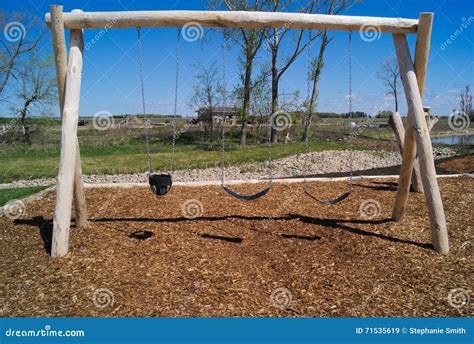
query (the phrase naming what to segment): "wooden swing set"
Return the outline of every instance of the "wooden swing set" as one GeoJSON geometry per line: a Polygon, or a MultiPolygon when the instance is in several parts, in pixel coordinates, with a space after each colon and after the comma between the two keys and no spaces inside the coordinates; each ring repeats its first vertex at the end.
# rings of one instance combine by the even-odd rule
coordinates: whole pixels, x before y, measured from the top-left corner
{"type": "Polygon", "coordinates": [[[408,108],[407,120],[405,128],[402,163],[395,202],[392,215],[393,221],[401,221],[405,215],[415,158],[418,160],[425,198],[429,214],[432,242],[435,250],[446,255],[449,250],[447,227],[440,191],[437,181],[431,142],[422,102],[428,61],[433,17],[433,13],[421,13],[418,19],[390,18],[292,13],[225,11],[142,11],[110,12],[84,12],[75,9],[69,13],[63,13],[63,6],[53,4],[46,16],[46,22],[52,33],[58,85],[60,110],[62,122],[60,160],[56,191],[56,196],[51,253],[52,257],[62,257],[68,255],[71,219],[73,203],[75,210],[75,223],[78,228],[87,227],[87,212],[77,131],[83,61],[83,29],[182,27],[190,23],[207,27],[244,28],[262,29],[283,27],[297,29],[352,31],[360,31],[370,27],[382,32],[392,33],[394,44],[408,108]],[[416,34],[416,44],[413,62],[405,34],[416,34]],[[66,46],[65,29],[70,29],[70,47],[68,56],[66,46]]]}

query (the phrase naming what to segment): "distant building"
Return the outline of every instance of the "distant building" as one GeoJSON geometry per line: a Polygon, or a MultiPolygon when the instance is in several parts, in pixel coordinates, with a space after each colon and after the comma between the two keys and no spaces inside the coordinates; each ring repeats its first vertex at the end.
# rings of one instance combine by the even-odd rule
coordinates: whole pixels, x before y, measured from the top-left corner
{"type": "Polygon", "coordinates": [[[115,127],[140,127],[144,125],[144,119],[139,117],[135,115],[124,114],[126,115],[115,115],[113,116],[114,124],[115,127]]]}
{"type": "MultiPolygon", "coordinates": [[[[231,107],[213,107],[212,110],[212,118],[214,123],[221,124],[223,120],[225,124],[233,125],[237,124],[237,122],[240,117],[240,113],[238,109],[231,107]]],[[[211,111],[207,107],[203,107],[196,111],[197,115],[197,120],[201,122],[208,122],[211,115],[211,111]]]]}
{"type": "MultiPolygon", "coordinates": [[[[124,115],[114,115],[113,118],[114,123],[114,127],[118,128],[123,127],[141,127],[145,126],[145,122],[144,117],[133,115],[126,114],[124,115]]],[[[148,122],[149,126],[166,126],[169,122],[169,120],[161,118],[157,118],[153,116],[148,116],[148,122]]]]}

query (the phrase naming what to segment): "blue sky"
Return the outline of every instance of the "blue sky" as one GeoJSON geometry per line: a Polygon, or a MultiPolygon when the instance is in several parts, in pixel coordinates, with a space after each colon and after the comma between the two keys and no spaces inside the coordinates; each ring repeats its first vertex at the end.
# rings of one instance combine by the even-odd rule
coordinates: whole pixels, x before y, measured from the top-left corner
{"type": "MultiPolygon", "coordinates": [[[[419,12],[435,12],[431,49],[424,103],[432,107],[435,114],[446,115],[458,106],[458,99],[464,85],[474,83],[474,0],[366,0],[361,4],[353,7],[343,14],[392,17],[418,18],[419,12]],[[460,28],[463,32],[447,45],[447,40],[460,28]]],[[[81,98],[81,115],[92,115],[100,110],[115,113],[139,113],[141,108],[136,45],[136,31],[132,29],[110,29],[86,51],[84,57],[84,73],[81,98]]],[[[171,114],[173,107],[176,29],[143,29],[144,66],[146,75],[146,101],[149,112],[171,114]]],[[[394,54],[391,34],[383,34],[373,42],[367,42],[361,39],[358,31],[353,34],[354,98],[354,109],[371,113],[383,107],[393,108],[393,100],[385,95],[385,90],[374,72],[382,62],[394,54]]],[[[142,0],[98,1],[0,0],[1,8],[7,11],[35,11],[37,15],[43,17],[50,4],[63,3],[65,12],[77,8],[87,11],[206,9],[206,1],[163,0],[159,1],[142,0]]],[[[320,85],[319,111],[347,112],[347,32],[330,32],[334,39],[327,51],[325,65],[320,85]]],[[[196,69],[192,66],[198,63],[207,64],[215,62],[222,67],[221,36],[206,29],[203,40],[196,42],[182,42],[179,101],[178,113],[184,115],[193,115],[193,110],[189,105],[196,69]]],[[[289,94],[299,89],[303,98],[306,94],[307,54],[304,54],[285,75],[281,84],[280,93],[289,94]]],[[[237,49],[233,49],[229,55],[228,84],[237,84],[237,49]]],[[[85,30],[85,43],[89,43],[100,30],[85,30]]],[[[406,104],[404,98],[400,100],[402,116],[406,113],[406,104]]],[[[45,53],[52,53],[50,42],[42,48],[45,53]]],[[[409,40],[413,52],[415,35],[409,35],[409,40]]],[[[259,58],[259,63],[268,57],[263,54],[259,58]]],[[[315,53],[319,47],[317,42],[312,49],[315,53]]]]}

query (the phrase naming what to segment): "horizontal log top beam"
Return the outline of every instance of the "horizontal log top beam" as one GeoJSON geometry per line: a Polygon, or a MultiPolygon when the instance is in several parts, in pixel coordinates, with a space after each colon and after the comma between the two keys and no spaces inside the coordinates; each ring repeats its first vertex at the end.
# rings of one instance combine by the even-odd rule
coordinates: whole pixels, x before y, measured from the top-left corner
{"type": "MultiPolygon", "coordinates": [[[[182,27],[188,25],[198,25],[205,27],[250,28],[278,28],[282,27],[296,29],[339,30],[339,31],[376,30],[380,32],[403,33],[417,33],[418,19],[374,17],[314,14],[277,12],[218,11],[174,11],[137,11],[64,13],[63,17],[65,29],[83,29],[153,27],[182,27]]],[[[51,16],[48,12],[45,17],[47,25],[51,27],[51,16]]]]}

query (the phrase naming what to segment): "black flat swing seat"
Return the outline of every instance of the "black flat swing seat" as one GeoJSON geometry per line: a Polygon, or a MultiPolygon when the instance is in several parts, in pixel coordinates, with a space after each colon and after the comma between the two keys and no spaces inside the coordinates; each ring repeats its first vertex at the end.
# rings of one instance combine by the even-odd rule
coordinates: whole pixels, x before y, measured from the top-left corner
{"type": "Polygon", "coordinates": [[[268,193],[270,189],[269,187],[255,194],[251,195],[243,195],[239,194],[227,187],[223,186],[222,185],[223,190],[228,194],[233,197],[240,200],[247,201],[257,200],[268,193]]]}
{"type": "Polygon", "coordinates": [[[329,205],[333,205],[341,202],[346,199],[351,195],[352,191],[347,192],[341,195],[335,199],[327,200],[322,200],[318,199],[305,190],[305,194],[312,198],[313,199],[323,204],[329,205]]]}
{"type": "Polygon", "coordinates": [[[163,174],[149,174],[149,184],[152,191],[155,195],[159,196],[163,196],[167,194],[170,190],[172,185],[172,178],[170,174],[165,174],[161,173],[163,174]]]}

